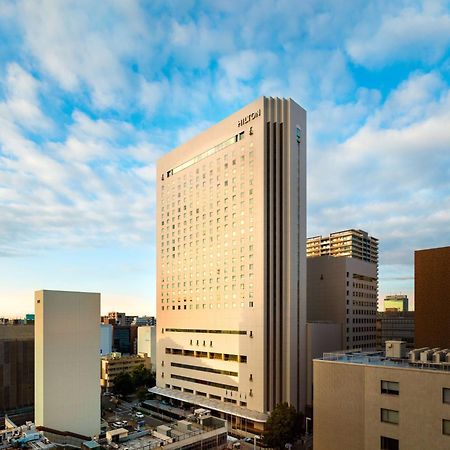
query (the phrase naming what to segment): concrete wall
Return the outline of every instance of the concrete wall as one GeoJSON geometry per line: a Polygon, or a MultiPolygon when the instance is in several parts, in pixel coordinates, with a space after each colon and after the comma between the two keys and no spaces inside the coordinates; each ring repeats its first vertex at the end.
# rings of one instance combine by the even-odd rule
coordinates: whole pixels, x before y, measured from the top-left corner
{"type": "Polygon", "coordinates": [[[444,404],[442,400],[442,388],[450,388],[450,373],[410,368],[388,367],[314,360],[314,450],[370,450],[380,448],[380,437],[385,436],[399,440],[400,449],[417,450],[429,449],[442,450],[450,448],[450,437],[442,434],[442,419],[450,419],[450,404],[444,404]],[[399,411],[399,424],[384,423],[380,420],[381,408],[399,411]],[[399,382],[399,395],[381,394],[381,380],[399,382]]]}
{"type": "Polygon", "coordinates": [[[312,407],[313,401],[312,397],[313,385],[313,359],[321,357],[326,352],[332,352],[342,350],[341,346],[342,338],[342,324],[335,323],[315,322],[308,322],[306,327],[307,333],[307,405],[312,407]]]}
{"type": "Polygon", "coordinates": [[[35,311],[36,315],[35,326],[35,424],[62,431],[68,431],[87,436],[98,434],[100,430],[100,387],[99,378],[100,318],[100,293],[65,292],[44,290],[35,292],[35,311]]]}

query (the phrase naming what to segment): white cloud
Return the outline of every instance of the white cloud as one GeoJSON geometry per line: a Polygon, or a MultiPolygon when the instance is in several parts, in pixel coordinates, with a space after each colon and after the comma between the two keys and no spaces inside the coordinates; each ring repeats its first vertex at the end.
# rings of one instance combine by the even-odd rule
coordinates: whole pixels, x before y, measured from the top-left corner
{"type": "Polygon", "coordinates": [[[435,73],[414,74],[391,93],[384,103],[375,108],[368,114],[358,130],[353,131],[345,141],[332,143],[329,147],[317,146],[309,152],[309,234],[313,235],[353,227],[365,229],[380,239],[382,265],[413,264],[413,249],[449,244],[443,230],[450,228],[450,153],[447,146],[450,141],[450,129],[446,124],[450,123],[450,90],[435,73]]]}
{"type": "Polygon", "coordinates": [[[4,83],[5,89],[5,100],[2,107],[5,113],[18,124],[29,129],[42,131],[51,128],[51,121],[41,112],[39,98],[41,83],[16,63],[11,63],[7,65],[4,83]]]}
{"type": "Polygon", "coordinates": [[[450,16],[447,11],[440,8],[437,2],[428,2],[433,6],[427,7],[427,2],[423,2],[424,7],[407,6],[400,10],[388,11],[379,11],[382,17],[380,21],[373,17],[367,17],[367,21],[360,25],[357,32],[347,40],[347,50],[352,59],[357,63],[370,67],[377,67],[394,61],[423,61],[429,63],[435,62],[441,58],[450,44],[450,16]]]}

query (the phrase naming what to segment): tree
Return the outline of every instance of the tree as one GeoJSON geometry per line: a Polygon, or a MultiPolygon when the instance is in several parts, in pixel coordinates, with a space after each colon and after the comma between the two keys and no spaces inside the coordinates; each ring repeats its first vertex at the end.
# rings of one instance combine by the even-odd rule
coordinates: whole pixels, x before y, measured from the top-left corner
{"type": "Polygon", "coordinates": [[[144,365],[139,365],[138,367],[134,368],[131,376],[135,388],[144,387],[153,387],[156,383],[153,375],[150,370],[144,367],[144,365]]]}
{"type": "Polygon", "coordinates": [[[134,392],[135,387],[131,375],[128,373],[122,372],[115,377],[114,382],[113,390],[115,394],[124,396],[129,395],[134,392]]]}
{"type": "Polygon", "coordinates": [[[143,387],[139,387],[136,392],[137,398],[139,402],[141,402],[146,399],[147,395],[147,388],[143,387]]]}
{"type": "Polygon", "coordinates": [[[297,413],[295,407],[286,403],[279,403],[272,411],[266,423],[266,429],[263,436],[264,441],[267,446],[279,449],[284,449],[286,443],[290,443],[292,444],[300,437],[302,426],[302,414],[297,413]]]}

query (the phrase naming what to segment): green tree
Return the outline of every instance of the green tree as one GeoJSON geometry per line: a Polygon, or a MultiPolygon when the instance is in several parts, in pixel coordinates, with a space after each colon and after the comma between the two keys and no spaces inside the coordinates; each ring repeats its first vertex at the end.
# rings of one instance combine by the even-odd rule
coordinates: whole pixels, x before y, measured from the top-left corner
{"type": "Polygon", "coordinates": [[[131,376],[135,388],[146,386],[144,387],[152,387],[156,385],[156,381],[153,375],[150,370],[144,367],[144,365],[140,365],[133,369],[131,376]]]}
{"type": "Polygon", "coordinates": [[[147,395],[147,388],[143,387],[139,387],[136,392],[137,398],[139,402],[141,402],[145,400],[147,395]]]}
{"type": "Polygon", "coordinates": [[[302,420],[303,416],[296,411],[295,407],[286,403],[279,403],[272,411],[266,423],[266,429],[263,435],[263,438],[266,445],[278,449],[284,449],[287,442],[293,444],[300,436],[303,422],[302,420]]]}
{"type": "Polygon", "coordinates": [[[122,395],[124,396],[129,395],[134,392],[135,388],[131,375],[128,373],[122,372],[117,375],[114,380],[113,392],[118,395],[122,395]]]}

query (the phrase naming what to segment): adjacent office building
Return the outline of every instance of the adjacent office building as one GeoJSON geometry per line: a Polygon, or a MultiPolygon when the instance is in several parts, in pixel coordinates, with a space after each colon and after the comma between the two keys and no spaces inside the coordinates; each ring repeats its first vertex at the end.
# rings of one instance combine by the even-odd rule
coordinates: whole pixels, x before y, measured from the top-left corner
{"type": "Polygon", "coordinates": [[[34,329],[33,325],[16,324],[13,323],[0,325],[0,414],[5,412],[12,414],[19,409],[30,407],[34,404],[34,329]]]}
{"type": "Polygon", "coordinates": [[[384,312],[377,312],[377,319],[376,329],[377,339],[377,350],[382,350],[385,346],[385,342],[395,340],[405,341],[407,349],[412,350],[415,346],[415,311],[409,311],[400,312],[394,311],[386,311],[384,312]]]}
{"type": "Polygon", "coordinates": [[[378,240],[361,230],[345,230],[347,231],[332,233],[328,238],[316,237],[307,239],[307,258],[308,322],[325,321],[342,324],[342,339],[341,348],[346,349],[360,348],[365,349],[376,349],[376,325],[378,278],[378,240]]]}
{"type": "Polygon", "coordinates": [[[152,391],[159,396],[204,407],[229,419],[233,427],[260,431],[270,410],[279,402],[286,401],[302,410],[305,404],[306,382],[306,260],[305,256],[306,196],[306,112],[292,100],[262,97],[169,153],[158,161],[157,210],[157,361],[157,387],[152,391]]]}
{"type": "Polygon", "coordinates": [[[409,311],[408,302],[408,297],[405,295],[398,294],[396,295],[389,295],[385,297],[384,302],[384,307],[385,311],[400,312],[405,312],[409,311]]]}
{"type": "Polygon", "coordinates": [[[35,292],[35,425],[59,431],[69,431],[86,437],[97,435],[100,430],[100,399],[99,366],[100,331],[99,323],[100,315],[100,294],[94,293],[68,292],[44,290],[35,292]]]}
{"type": "Polygon", "coordinates": [[[314,450],[370,450],[374,449],[393,450],[403,449],[414,450],[432,449],[441,450],[450,448],[450,375],[446,352],[434,352],[433,350],[415,351],[408,361],[404,343],[387,342],[387,355],[370,353],[343,352],[324,354],[322,359],[314,359],[314,450]]]}
{"type": "Polygon", "coordinates": [[[436,248],[415,251],[415,310],[416,314],[415,321],[415,332],[416,346],[421,347],[427,345],[445,348],[450,348],[450,328],[449,324],[450,310],[450,246],[446,247],[436,248]]]}

